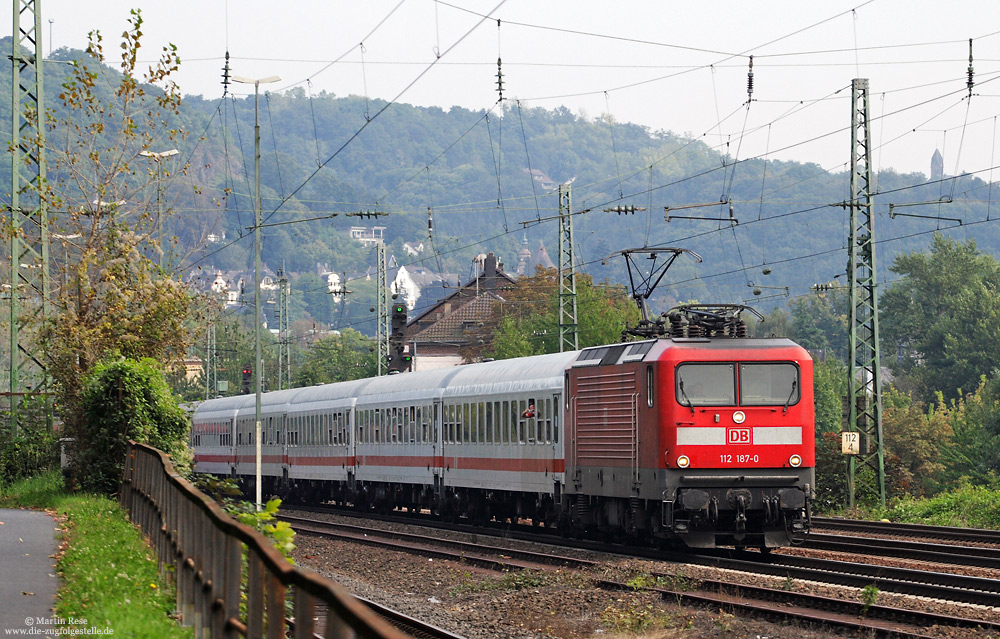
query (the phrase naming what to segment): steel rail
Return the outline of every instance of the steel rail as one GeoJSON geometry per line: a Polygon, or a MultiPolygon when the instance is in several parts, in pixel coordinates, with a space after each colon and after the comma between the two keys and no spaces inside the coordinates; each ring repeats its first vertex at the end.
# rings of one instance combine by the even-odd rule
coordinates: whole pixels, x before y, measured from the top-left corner
{"type": "Polygon", "coordinates": [[[993,530],[900,523],[813,517],[812,522],[814,529],[841,530],[913,537],[917,536],[922,538],[969,542],[979,542],[995,544],[1000,544],[1000,531],[993,530]]]}
{"type": "Polygon", "coordinates": [[[867,537],[846,537],[828,534],[810,533],[801,547],[807,549],[840,552],[858,555],[878,555],[937,563],[1000,569],[1000,548],[978,547],[867,537]]]}

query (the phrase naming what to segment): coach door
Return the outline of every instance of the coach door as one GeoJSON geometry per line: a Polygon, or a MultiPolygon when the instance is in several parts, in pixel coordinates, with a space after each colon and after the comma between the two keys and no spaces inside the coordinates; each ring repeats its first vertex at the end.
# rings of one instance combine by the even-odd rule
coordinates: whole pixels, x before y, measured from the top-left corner
{"type": "Polygon", "coordinates": [[[435,495],[440,495],[443,482],[444,439],[444,430],[443,426],[444,412],[442,402],[440,399],[434,401],[433,405],[432,438],[433,443],[432,452],[432,456],[433,462],[432,466],[434,487],[435,495]]]}

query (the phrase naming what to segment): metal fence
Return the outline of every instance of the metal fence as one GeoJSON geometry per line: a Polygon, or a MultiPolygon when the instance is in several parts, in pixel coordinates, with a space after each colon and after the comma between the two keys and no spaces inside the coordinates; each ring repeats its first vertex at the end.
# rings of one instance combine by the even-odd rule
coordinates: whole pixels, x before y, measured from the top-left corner
{"type": "Polygon", "coordinates": [[[176,473],[166,454],[152,447],[134,443],[129,445],[120,498],[132,521],[140,526],[156,550],[160,567],[176,585],[181,624],[195,627],[195,637],[269,639],[313,639],[319,635],[328,639],[344,637],[403,639],[407,636],[380,618],[336,584],[312,572],[291,565],[262,535],[231,518],[213,501],[176,473]],[[286,601],[292,602],[293,617],[286,618],[286,601]]]}

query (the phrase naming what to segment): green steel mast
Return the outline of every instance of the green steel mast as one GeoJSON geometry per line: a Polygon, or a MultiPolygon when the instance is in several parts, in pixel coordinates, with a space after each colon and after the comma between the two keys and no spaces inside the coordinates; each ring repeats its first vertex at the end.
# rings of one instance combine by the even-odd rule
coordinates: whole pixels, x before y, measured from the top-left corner
{"type": "Polygon", "coordinates": [[[880,504],[884,507],[886,502],[882,427],[880,362],[875,245],[872,218],[874,184],[871,166],[871,142],[869,118],[869,79],[853,79],[852,84],[852,141],[851,150],[849,260],[848,265],[850,312],[848,406],[848,430],[858,432],[861,440],[858,455],[849,455],[849,506],[855,506],[856,474],[858,468],[868,468],[874,472],[880,504]]]}
{"type": "Polygon", "coordinates": [[[12,78],[12,175],[9,232],[9,287],[9,383],[12,432],[17,432],[20,398],[24,392],[43,392],[47,384],[38,344],[35,339],[39,323],[47,317],[51,296],[49,272],[49,236],[46,188],[42,23],[40,0],[13,0],[12,78]]]}

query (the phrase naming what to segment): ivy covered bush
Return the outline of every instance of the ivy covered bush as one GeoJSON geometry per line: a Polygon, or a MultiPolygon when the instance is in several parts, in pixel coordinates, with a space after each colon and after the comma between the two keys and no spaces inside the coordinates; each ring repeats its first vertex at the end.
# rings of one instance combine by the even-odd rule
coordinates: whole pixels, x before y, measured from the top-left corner
{"type": "Polygon", "coordinates": [[[127,445],[130,440],[151,445],[171,455],[175,465],[180,470],[190,465],[190,453],[187,446],[190,419],[168,387],[162,368],[154,359],[146,358],[137,361],[120,357],[110,357],[95,365],[85,379],[81,396],[81,417],[72,434],[75,439],[68,479],[75,485],[85,490],[109,495],[117,493],[122,475],[127,445]]]}

